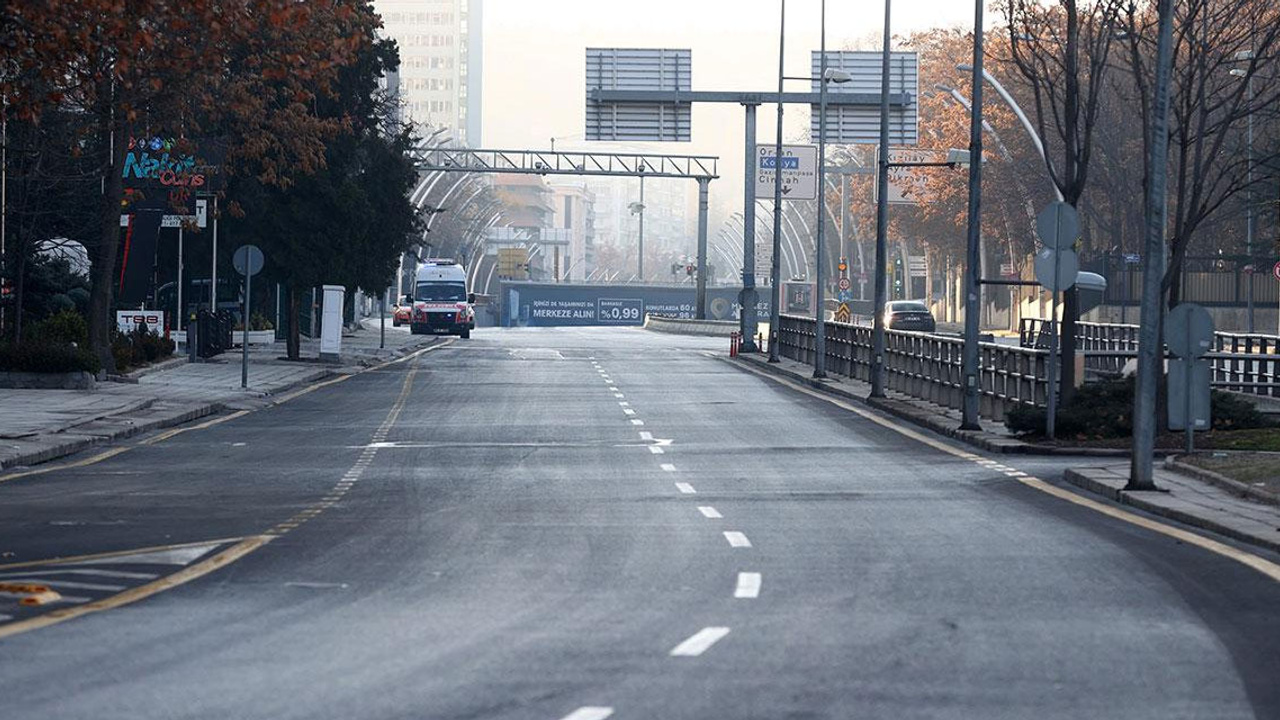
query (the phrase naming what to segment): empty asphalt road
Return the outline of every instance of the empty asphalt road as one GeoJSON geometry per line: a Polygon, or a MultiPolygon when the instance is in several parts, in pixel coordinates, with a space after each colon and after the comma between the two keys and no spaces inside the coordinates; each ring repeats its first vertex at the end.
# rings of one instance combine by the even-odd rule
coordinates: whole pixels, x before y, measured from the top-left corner
{"type": "Polygon", "coordinates": [[[659,335],[632,329],[492,329],[257,411],[145,442],[100,461],[0,481],[0,583],[48,586],[58,597],[39,605],[19,605],[20,592],[0,596],[0,713],[12,718],[531,718],[587,720],[609,718],[1280,718],[1280,583],[1238,561],[1055,497],[1025,481],[1029,474],[1053,484],[1062,463],[985,457],[925,435],[923,439],[729,364],[724,341],[659,335]]]}

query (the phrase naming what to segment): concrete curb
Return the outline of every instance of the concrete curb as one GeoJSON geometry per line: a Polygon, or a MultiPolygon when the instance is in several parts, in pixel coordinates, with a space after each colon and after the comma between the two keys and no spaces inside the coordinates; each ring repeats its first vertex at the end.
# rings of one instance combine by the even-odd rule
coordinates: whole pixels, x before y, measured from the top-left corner
{"type": "Polygon", "coordinates": [[[124,374],[119,376],[108,376],[109,381],[112,377],[123,378],[122,382],[132,382],[136,383],[138,379],[150,374],[163,371],[187,364],[190,359],[186,356],[177,356],[124,374]]]}
{"type": "Polygon", "coordinates": [[[1227,477],[1215,472],[1185,463],[1177,461],[1176,457],[1168,457],[1165,462],[1166,469],[1215,485],[1223,489],[1261,503],[1272,505],[1280,505],[1280,496],[1258,489],[1239,481],[1227,477]]]}
{"type": "Polygon", "coordinates": [[[1205,517],[1155,502],[1145,496],[1168,497],[1168,493],[1131,492],[1123,490],[1123,478],[1101,469],[1066,469],[1063,476],[1065,481],[1077,487],[1149,513],[1272,551],[1280,553],[1280,537],[1274,539],[1242,531],[1205,517]]]}
{"type": "MultiPolygon", "coordinates": [[[[42,449],[16,455],[11,458],[0,460],[0,469],[37,465],[71,455],[92,447],[135,436],[143,433],[184,424],[220,412],[224,407],[220,402],[190,406],[174,414],[128,425],[103,434],[71,436],[65,441],[42,449]]],[[[84,425],[100,420],[123,419],[124,413],[118,413],[78,423],[84,425]]],[[[155,400],[148,400],[141,409],[148,409],[155,400]]]]}

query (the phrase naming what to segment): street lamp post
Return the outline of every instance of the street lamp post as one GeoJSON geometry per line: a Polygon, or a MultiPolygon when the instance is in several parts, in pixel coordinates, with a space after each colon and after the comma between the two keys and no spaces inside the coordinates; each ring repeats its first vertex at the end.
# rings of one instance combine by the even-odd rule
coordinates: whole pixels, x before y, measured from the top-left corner
{"type": "Polygon", "coordinates": [[[887,291],[886,265],[888,209],[887,201],[889,160],[889,101],[891,26],[891,0],[884,0],[884,25],[882,45],[882,70],[880,104],[880,134],[878,151],[875,267],[871,379],[871,398],[881,398],[885,397],[884,382],[885,327],[884,318],[884,309],[887,291]]]}
{"type": "MultiPolygon", "coordinates": [[[[1253,74],[1245,70],[1237,68],[1230,71],[1230,75],[1246,78],[1250,106],[1247,118],[1247,176],[1246,199],[1246,220],[1247,226],[1246,249],[1250,271],[1246,277],[1247,329],[1248,333],[1255,333],[1255,315],[1253,291],[1253,279],[1254,269],[1253,245],[1255,230],[1255,215],[1253,206],[1254,114],[1253,104],[1254,100],[1253,74]]],[[[1236,53],[1235,57],[1236,61],[1251,61],[1255,57],[1252,49],[1236,53]]]]}
{"type": "Polygon", "coordinates": [[[782,180],[781,175],[783,146],[783,114],[785,26],[786,0],[781,0],[777,117],[774,169],[774,202],[771,270],[771,297],[768,363],[779,363],[779,351],[778,346],[780,315],[780,255],[782,180]]]}
{"type": "Polygon", "coordinates": [[[979,328],[981,205],[982,133],[983,47],[983,1],[979,0],[975,4],[973,59],[973,96],[970,124],[968,220],[965,284],[965,308],[964,341],[962,358],[963,394],[961,430],[980,430],[978,418],[980,405],[978,332],[979,328]]]}
{"type": "Polygon", "coordinates": [[[825,278],[824,265],[825,243],[825,219],[827,203],[825,179],[826,153],[827,85],[831,82],[849,82],[852,78],[847,72],[828,70],[825,40],[825,18],[826,0],[822,0],[821,9],[820,54],[820,105],[818,151],[818,193],[817,241],[815,267],[816,335],[814,369],[813,378],[826,378],[825,321],[825,278]]]}

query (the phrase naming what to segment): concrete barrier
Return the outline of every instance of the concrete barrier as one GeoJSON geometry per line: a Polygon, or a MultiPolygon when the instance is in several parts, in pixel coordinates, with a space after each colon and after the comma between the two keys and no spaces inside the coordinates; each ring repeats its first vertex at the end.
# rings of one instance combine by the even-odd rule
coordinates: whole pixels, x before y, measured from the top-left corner
{"type": "Polygon", "coordinates": [[[25,389],[55,389],[78,390],[95,390],[96,383],[94,375],[87,372],[41,373],[14,371],[0,371],[0,388],[25,389]]]}
{"type": "Polygon", "coordinates": [[[665,317],[652,314],[646,314],[644,328],[653,331],[677,334],[719,337],[729,338],[730,333],[739,330],[739,323],[735,321],[705,320],[686,319],[665,317]]]}

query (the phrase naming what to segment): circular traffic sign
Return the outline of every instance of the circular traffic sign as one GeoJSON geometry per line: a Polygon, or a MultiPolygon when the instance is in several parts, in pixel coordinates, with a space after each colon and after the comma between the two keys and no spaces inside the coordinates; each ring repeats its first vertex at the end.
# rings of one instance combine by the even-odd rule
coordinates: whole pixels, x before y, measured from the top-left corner
{"type": "Polygon", "coordinates": [[[1043,248],[1037,254],[1034,260],[1035,277],[1044,289],[1054,293],[1066,290],[1075,284],[1079,271],[1078,255],[1073,249],[1061,249],[1043,248]]]}
{"type": "Polygon", "coordinates": [[[1063,249],[1072,247],[1079,235],[1080,224],[1078,214],[1074,207],[1062,201],[1055,201],[1043,209],[1037,217],[1036,227],[1039,238],[1046,247],[1063,249]]]}
{"type": "Polygon", "coordinates": [[[238,248],[233,255],[233,267],[241,275],[255,275],[262,270],[264,262],[264,255],[256,245],[245,245],[238,248]]]}
{"type": "Polygon", "coordinates": [[[1214,324],[1209,312],[1202,306],[1192,303],[1182,303],[1171,310],[1166,319],[1166,343],[1170,351],[1178,357],[1188,359],[1201,357],[1212,349],[1214,334],[1214,324]]]}
{"type": "Polygon", "coordinates": [[[837,285],[840,290],[848,290],[850,287],[850,281],[847,277],[842,277],[838,279],[837,285]]]}
{"type": "Polygon", "coordinates": [[[1277,262],[1273,268],[1273,276],[1278,280],[1280,280],[1280,262],[1277,262]]]}

